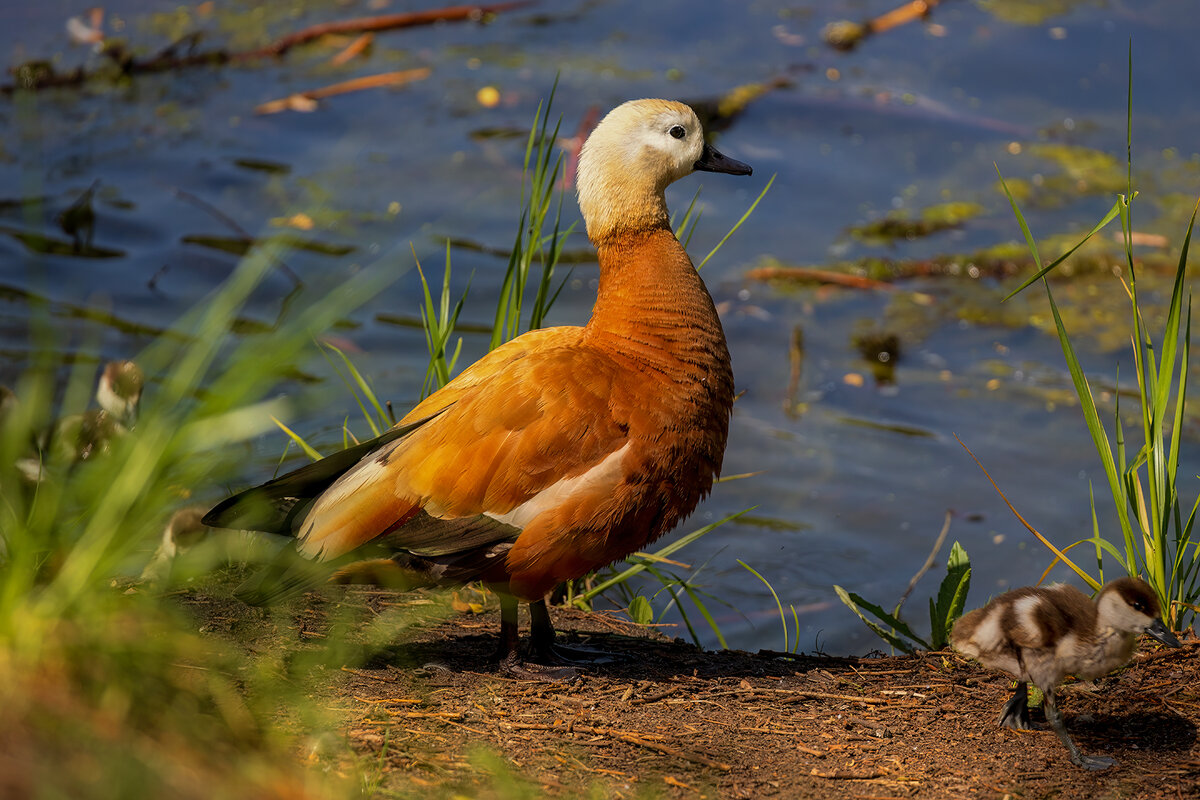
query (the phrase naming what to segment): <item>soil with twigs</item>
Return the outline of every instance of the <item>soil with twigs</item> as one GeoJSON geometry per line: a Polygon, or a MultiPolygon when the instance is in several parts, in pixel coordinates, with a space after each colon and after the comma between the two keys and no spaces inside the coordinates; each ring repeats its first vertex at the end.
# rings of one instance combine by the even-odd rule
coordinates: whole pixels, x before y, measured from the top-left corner
{"type": "MultiPolygon", "coordinates": [[[[529,797],[797,797],[816,798],[1099,797],[1168,798],[1200,796],[1198,639],[1190,633],[1179,650],[1162,649],[1146,638],[1133,664],[1093,683],[1067,683],[1060,696],[1068,729],[1084,753],[1114,757],[1117,766],[1091,773],[1071,765],[1064,747],[1043,722],[1039,731],[1017,732],[996,727],[998,712],[1011,693],[1012,681],[948,652],[905,657],[845,658],[731,651],[709,652],[611,615],[553,609],[562,643],[610,651],[616,660],[589,666],[569,681],[534,681],[503,676],[491,664],[498,625],[496,612],[424,615],[407,624],[399,641],[331,674],[330,699],[351,749],[377,770],[372,788],[379,797],[439,796],[457,791],[496,797],[497,780],[527,785],[529,797]]],[[[429,597],[352,589],[308,595],[292,609],[278,636],[321,637],[330,606],[356,605],[374,614],[408,604],[419,611],[429,597]]],[[[199,592],[181,598],[214,634],[236,636],[239,626],[255,632],[256,647],[271,647],[266,612],[199,592]]]]}

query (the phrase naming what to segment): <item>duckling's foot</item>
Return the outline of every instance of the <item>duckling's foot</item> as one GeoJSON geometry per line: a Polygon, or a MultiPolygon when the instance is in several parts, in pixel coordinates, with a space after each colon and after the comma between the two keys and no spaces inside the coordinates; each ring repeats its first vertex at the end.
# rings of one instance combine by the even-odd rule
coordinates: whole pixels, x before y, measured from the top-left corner
{"type": "Polygon", "coordinates": [[[1078,766],[1091,771],[1097,771],[1106,769],[1117,764],[1114,759],[1106,757],[1080,755],[1078,759],[1072,759],[1078,766]]]}
{"type": "Polygon", "coordinates": [[[1034,730],[1029,714],[1028,703],[1028,691],[1026,683],[1022,682],[1017,685],[1013,695],[1003,708],[998,720],[999,725],[1016,730],[1034,730]]]}

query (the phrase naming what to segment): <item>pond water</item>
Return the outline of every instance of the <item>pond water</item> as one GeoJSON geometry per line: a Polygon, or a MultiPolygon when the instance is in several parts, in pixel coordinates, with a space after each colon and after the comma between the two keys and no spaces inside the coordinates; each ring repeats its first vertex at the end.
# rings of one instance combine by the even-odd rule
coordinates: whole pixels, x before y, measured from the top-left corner
{"type": "MultiPolygon", "coordinates": [[[[338,68],[328,62],[349,40],[300,47],[280,59],[138,77],[129,82],[0,98],[0,381],[9,383],[30,363],[29,303],[44,296],[82,358],[130,357],[228,277],[239,260],[218,241],[285,232],[325,247],[292,250],[285,258],[309,297],[368,265],[406,272],[337,332],[380,395],[403,409],[418,399],[427,355],[421,330],[394,321],[418,317],[420,292],[412,254],[441,270],[448,236],[506,251],[517,221],[525,131],[558,77],[552,113],[571,136],[589,112],[645,95],[711,102],[740,85],[787,80],[748,105],[719,136],[722,151],[755,166],[752,179],[694,175],[671,188],[668,200],[681,213],[702,184],[703,219],[689,246],[695,257],[707,253],[775,174],[767,198],[702,273],[723,312],[739,391],[724,473],[757,475],[721,484],[679,533],[754,505],[754,510],[677,555],[700,572],[731,647],[783,647],[775,601],[738,559],[757,569],[800,617],[800,649],[861,654],[882,644],[834,597],[833,583],[890,607],[927,556],[948,508],[956,511],[950,534],[972,555],[972,606],[1004,588],[1035,582],[1050,560],[1012,515],[954,437],[971,447],[1027,519],[1062,545],[1090,533],[1089,482],[1094,483],[1103,531],[1116,533],[1110,499],[1038,291],[999,305],[1014,282],[982,277],[916,277],[895,283],[895,291],[777,286],[747,279],[747,271],[764,263],[821,266],[872,255],[903,260],[972,252],[1021,238],[992,166],[1030,188],[1029,222],[1040,235],[1085,232],[1113,202],[1103,176],[1124,175],[1127,47],[1135,52],[1134,164],[1144,201],[1134,213],[1137,230],[1166,236],[1176,249],[1200,185],[1199,21],[1189,2],[962,1],[942,3],[929,19],[872,37],[848,54],[830,49],[819,36],[827,22],[882,14],[892,2],[577,1],[530,3],[490,20],[381,33],[364,56],[338,68]],[[952,230],[881,246],[850,235],[849,228],[945,202],[977,203],[980,212],[952,230]],[[357,76],[421,67],[432,70],[424,81],[325,98],[312,113],[255,114],[259,104],[357,76]],[[854,340],[864,333],[894,333],[901,347],[890,382],[878,383],[854,340]],[[57,220],[90,186],[95,188],[91,248],[76,248],[57,220]],[[798,384],[788,392],[796,332],[804,342],[798,384]],[[485,86],[498,90],[494,107],[479,102],[485,86]],[[307,214],[310,231],[286,227],[307,214]]],[[[148,53],[192,31],[204,31],[200,47],[250,48],[312,23],[411,9],[400,2],[122,2],[106,4],[106,28],[148,53]]],[[[1060,285],[1058,299],[1083,331],[1077,340],[1085,366],[1110,387],[1131,368],[1118,282],[1104,275],[1060,285]]],[[[85,46],[68,44],[64,26],[85,4],[52,1],[0,6],[0,48],[10,65],[44,58],[61,70],[100,62],[85,46]]],[[[315,348],[301,369],[319,382],[280,386],[278,391],[319,397],[292,427],[330,447],[354,405],[315,348]]],[[[455,289],[472,286],[463,322],[489,324],[506,259],[459,247],[452,252],[455,289]]],[[[551,313],[550,324],[581,324],[594,299],[595,265],[579,264],[551,313]]],[[[208,497],[270,474],[284,441],[282,434],[262,437],[240,475],[215,476],[208,497]]],[[[255,294],[245,316],[269,325],[295,283],[280,269],[255,294]]],[[[919,630],[941,566],[920,582],[906,608],[919,630]]],[[[1194,434],[1186,444],[1181,475],[1200,472],[1194,434]]],[[[483,336],[466,334],[463,359],[473,360],[487,347],[483,336]]],[[[579,219],[568,195],[565,219],[579,219]]],[[[567,248],[588,247],[576,233],[567,248]]]]}

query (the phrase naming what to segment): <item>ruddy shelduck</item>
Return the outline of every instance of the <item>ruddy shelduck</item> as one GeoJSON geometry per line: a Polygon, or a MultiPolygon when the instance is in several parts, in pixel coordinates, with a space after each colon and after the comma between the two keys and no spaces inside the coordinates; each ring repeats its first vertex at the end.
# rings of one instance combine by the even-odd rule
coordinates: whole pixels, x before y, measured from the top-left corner
{"type": "Polygon", "coordinates": [[[951,634],[951,645],[962,654],[976,659],[984,666],[1009,673],[1019,680],[1014,694],[1001,711],[999,725],[1020,730],[1030,729],[1027,684],[1031,682],[1043,692],[1045,716],[1076,764],[1091,770],[1103,769],[1115,763],[1111,758],[1083,756],[1067,733],[1056,703],[1055,687],[1069,673],[1083,679],[1097,678],[1130,661],[1135,650],[1137,638],[1143,632],[1174,648],[1181,644],[1163,623],[1156,594],[1144,581],[1130,576],[1109,582],[1093,601],[1073,586],[1057,585],[1044,588],[1027,587],[1006,592],[958,620],[951,634]]]}
{"type": "Polygon", "coordinates": [[[598,296],[586,326],[535,329],[495,349],[423,401],[382,436],[230,498],[205,515],[204,524],[293,534],[300,554],[324,563],[374,543],[389,551],[389,561],[363,562],[440,584],[484,580],[501,598],[500,658],[503,668],[519,670],[517,600],[529,602],[533,660],[553,658],[554,632],[544,600],[551,588],[625,557],[671,530],[707,495],[721,468],[733,400],[733,377],[724,333],[710,294],[670,226],[664,189],[695,170],[751,175],[751,167],[724,156],[706,143],[694,110],[678,102],[650,99],[627,102],[607,114],[582,147],[577,170],[578,201],[600,264],[598,296]]]}

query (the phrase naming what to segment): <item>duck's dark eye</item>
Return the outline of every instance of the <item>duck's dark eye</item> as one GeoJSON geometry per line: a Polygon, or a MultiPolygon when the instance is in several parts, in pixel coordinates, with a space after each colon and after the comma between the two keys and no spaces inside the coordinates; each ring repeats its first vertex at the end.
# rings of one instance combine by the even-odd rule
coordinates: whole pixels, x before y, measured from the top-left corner
{"type": "Polygon", "coordinates": [[[676,139],[683,139],[686,134],[686,130],[681,125],[674,125],[668,131],[671,136],[676,139]]]}

